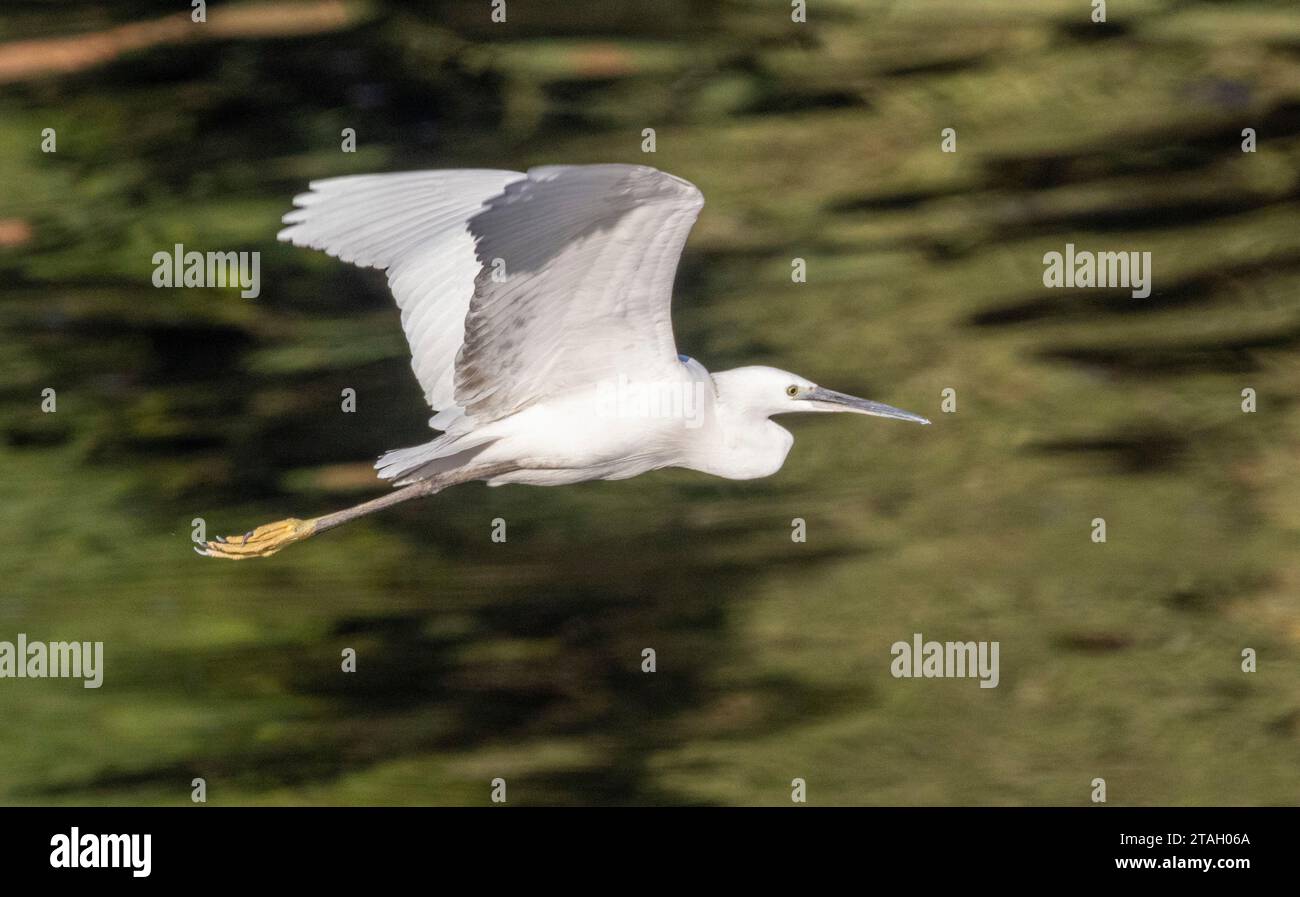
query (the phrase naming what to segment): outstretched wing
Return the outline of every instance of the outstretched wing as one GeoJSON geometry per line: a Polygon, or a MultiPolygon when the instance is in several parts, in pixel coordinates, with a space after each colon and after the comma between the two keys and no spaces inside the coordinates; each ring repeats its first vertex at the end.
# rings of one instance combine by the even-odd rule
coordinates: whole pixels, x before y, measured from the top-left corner
{"type": "Polygon", "coordinates": [[[412,367],[430,405],[435,411],[454,407],[454,363],[464,337],[464,320],[474,293],[474,283],[480,267],[466,222],[511,182],[525,177],[524,173],[498,170],[442,170],[340,177],[311,182],[310,191],[294,198],[296,208],[282,218],[288,226],[279,232],[278,240],[315,248],[357,266],[387,269],[388,284],[401,310],[402,325],[412,354],[412,367]]]}
{"type": "Polygon", "coordinates": [[[480,265],[456,363],[455,400],[475,421],[501,418],[545,396],[624,374],[631,379],[670,381],[681,376],[671,325],[671,290],[682,248],[704,202],[699,190],[686,181],[646,166],[608,165],[534,167],[525,178],[511,183],[468,222],[480,265]]]}
{"type": "Polygon", "coordinates": [[[311,192],[296,197],[278,239],[318,249],[356,265],[386,269],[412,355],[412,366],[432,408],[444,412],[432,421],[444,430],[465,413],[479,421],[500,418],[542,397],[622,373],[639,380],[679,377],[670,316],[671,288],[684,242],[704,202],[699,191],[688,182],[645,166],[593,165],[536,167],[526,174],[494,170],[452,170],[340,177],[311,183],[311,192]]]}

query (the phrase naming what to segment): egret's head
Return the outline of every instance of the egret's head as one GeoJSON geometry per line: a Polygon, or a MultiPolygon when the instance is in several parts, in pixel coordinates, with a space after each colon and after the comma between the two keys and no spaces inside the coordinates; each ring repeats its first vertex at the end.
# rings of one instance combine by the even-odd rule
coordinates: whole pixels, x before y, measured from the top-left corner
{"type": "Polygon", "coordinates": [[[856,397],[821,387],[800,376],[765,365],[739,368],[713,375],[722,399],[770,417],[777,414],[807,412],[849,412],[929,424],[930,420],[886,404],[856,397]]]}

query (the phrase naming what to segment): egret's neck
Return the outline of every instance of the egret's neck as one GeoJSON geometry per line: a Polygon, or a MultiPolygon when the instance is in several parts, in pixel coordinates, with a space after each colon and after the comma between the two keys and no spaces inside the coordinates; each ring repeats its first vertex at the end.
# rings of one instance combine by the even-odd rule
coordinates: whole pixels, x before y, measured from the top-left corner
{"type": "Polygon", "coordinates": [[[768,418],[770,411],[759,406],[743,381],[730,375],[735,372],[722,372],[713,376],[716,394],[710,425],[699,430],[688,467],[718,476],[733,479],[750,479],[770,476],[780,469],[793,443],[793,435],[768,418]]]}

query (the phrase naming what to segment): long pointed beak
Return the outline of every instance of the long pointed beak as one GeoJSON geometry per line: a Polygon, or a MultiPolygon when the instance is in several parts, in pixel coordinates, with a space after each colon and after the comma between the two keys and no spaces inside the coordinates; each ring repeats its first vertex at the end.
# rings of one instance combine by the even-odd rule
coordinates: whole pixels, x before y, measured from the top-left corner
{"type": "Polygon", "coordinates": [[[798,399],[837,406],[826,410],[848,411],[875,416],[909,421],[925,425],[931,424],[928,419],[886,404],[856,397],[820,387],[817,387],[802,395],[798,399]]]}

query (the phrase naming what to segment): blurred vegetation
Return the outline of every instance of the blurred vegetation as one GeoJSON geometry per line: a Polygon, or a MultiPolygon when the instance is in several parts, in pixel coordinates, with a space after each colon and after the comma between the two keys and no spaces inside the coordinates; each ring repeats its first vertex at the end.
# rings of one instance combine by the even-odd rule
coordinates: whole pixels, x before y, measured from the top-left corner
{"type": "Polygon", "coordinates": [[[0,12],[0,639],[102,639],[108,668],[100,691],[67,681],[0,681],[0,802],[188,804],[191,778],[206,777],[211,803],[486,803],[491,778],[507,777],[511,803],[788,803],[791,778],[805,777],[813,804],[1085,804],[1099,775],[1113,804],[1294,804],[1300,791],[1300,363],[1300,21],[1293,2],[1126,1],[1097,26],[1083,0],[819,0],[797,26],[785,2],[508,2],[508,23],[491,24],[485,2],[209,4],[207,25],[158,21],[189,4],[46,2],[0,12]],[[280,216],[310,179],[358,172],[601,161],[648,162],[698,183],[708,201],[678,274],[678,345],[713,369],[763,362],[935,417],[931,429],[819,416],[785,421],[798,438],[785,470],[767,481],[734,484],[680,471],[554,490],[470,486],[375,517],[262,562],[222,565],[188,550],[193,517],[216,533],[337,508],[379,492],[368,459],[426,438],[426,414],[383,277],[274,242],[280,216]],[[889,644],[911,637],[1000,640],[1002,684],[890,678],[889,644]],[[1042,255],[1065,245],[1154,253],[1154,294],[1042,288],[1042,255]],[[263,291],[153,289],[151,255],[178,242],[191,249],[260,249],[263,291]],[[341,649],[358,649],[358,673],[339,673],[341,649]],[[790,283],[791,258],[808,260],[808,283],[790,283]],[[494,517],[510,521],[507,544],[488,540],[494,517]],[[808,543],[791,543],[790,518],[807,519],[808,543]],[[958,413],[938,413],[942,389],[957,390],[958,413]],[[1259,651],[1259,673],[1239,671],[1244,647],[1259,651]],[[56,128],[58,153],[40,153],[41,129],[56,128]],[[338,412],[343,388],[358,390],[357,413],[338,412]],[[1089,541],[1092,518],[1107,519],[1109,542],[1089,541]],[[658,673],[640,673],[642,648],[658,651],[658,673]],[[958,153],[938,151],[945,127],[957,129],[958,153]],[[657,154],[641,154],[644,127],[657,128],[657,154]],[[1244,127],[1258,130],[1258,153],[1240,151],[1244,127]],[[58,413],[40,413],[44,388],[57,389],[58,413]],[[1259,413],[1241,413],[1244,388],[1258,391],[1259,413]],[[358,152],[339,152],[346,127],[356,128],[358,152]]]}

